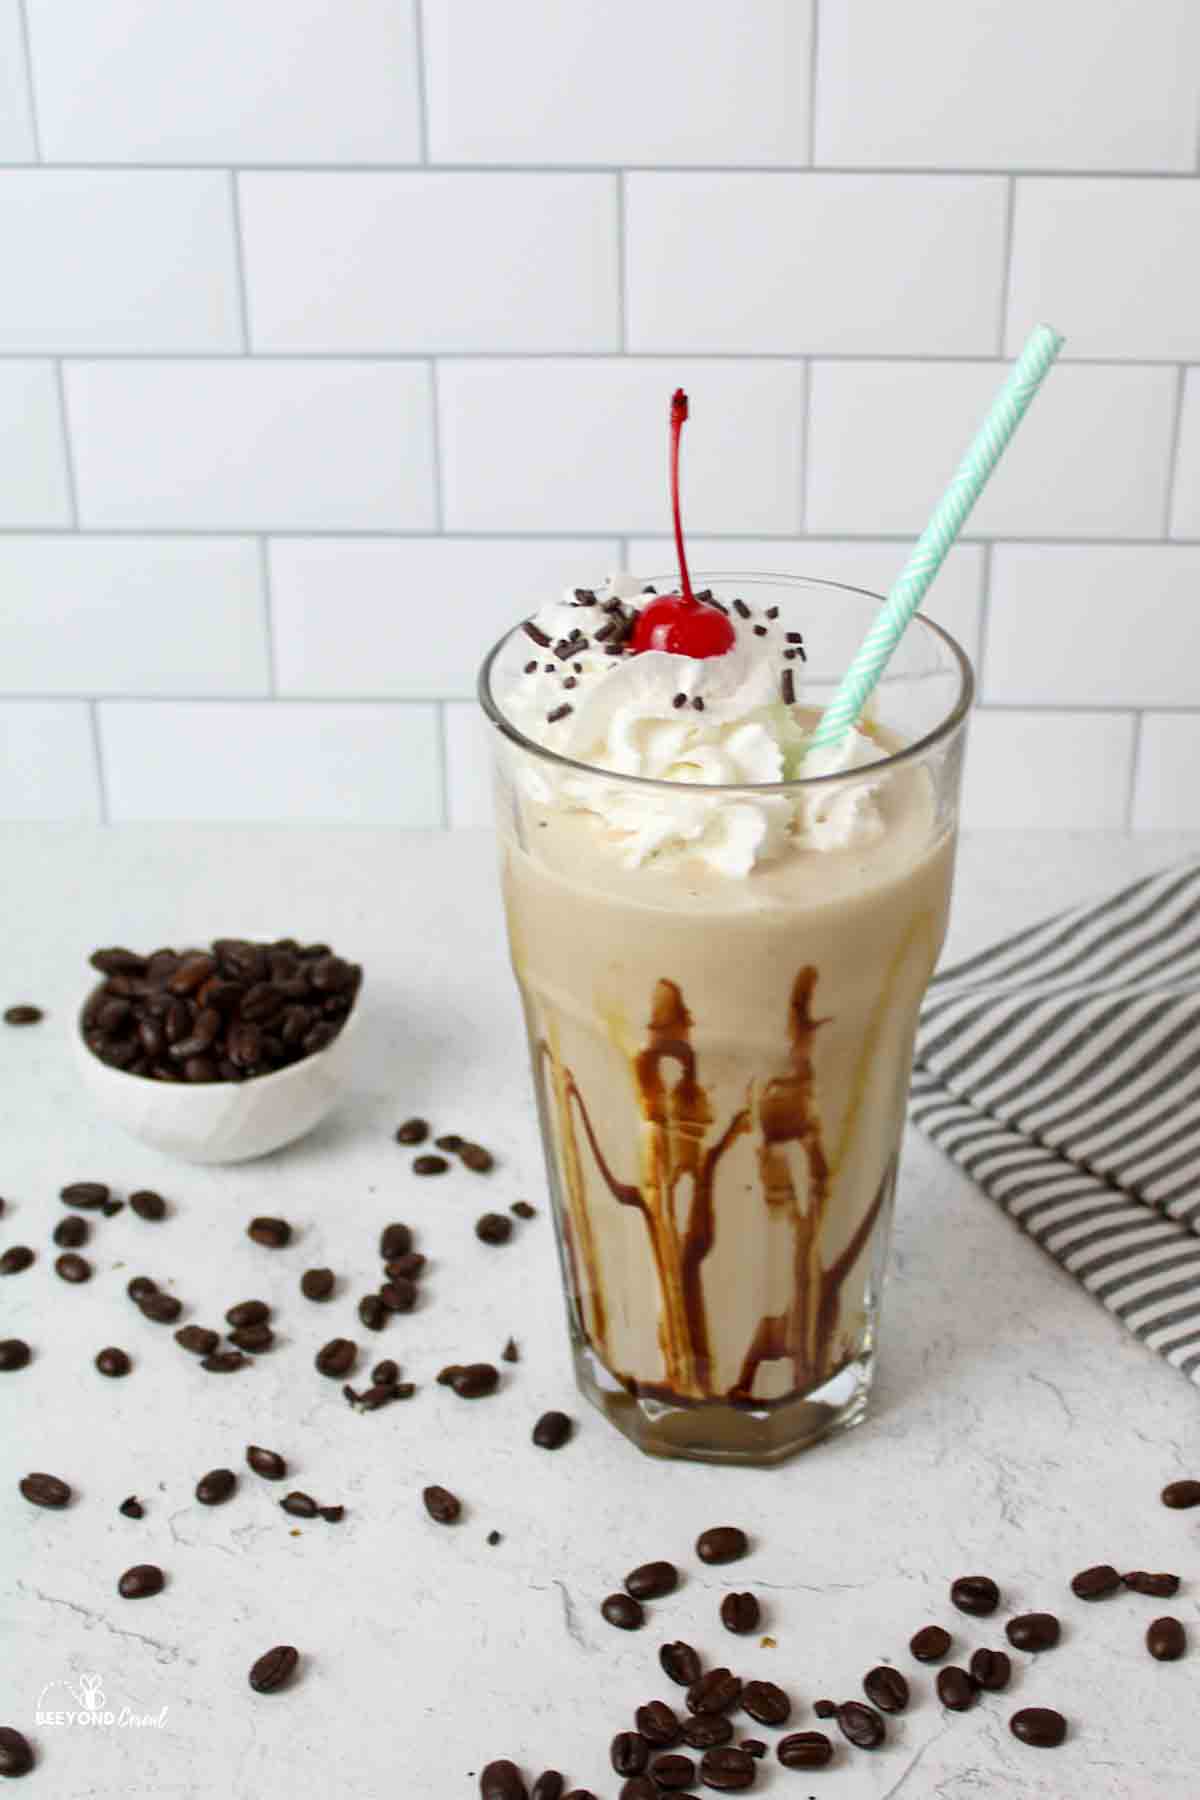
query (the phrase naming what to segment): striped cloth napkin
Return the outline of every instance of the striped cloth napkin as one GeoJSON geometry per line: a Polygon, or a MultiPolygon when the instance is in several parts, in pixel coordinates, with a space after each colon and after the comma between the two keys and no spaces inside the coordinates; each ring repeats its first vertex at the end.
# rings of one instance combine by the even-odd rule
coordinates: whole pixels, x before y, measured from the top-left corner
{"type": "Polygon", "coordinates": [[[1200,1385],[1200,864],[1199,859],[1137,882],[1105,901],[1079,906],[937,974],[923,1009],[912,1092],[912,1119],[1045,1249],[1146,1344],[1200,1385]]]}

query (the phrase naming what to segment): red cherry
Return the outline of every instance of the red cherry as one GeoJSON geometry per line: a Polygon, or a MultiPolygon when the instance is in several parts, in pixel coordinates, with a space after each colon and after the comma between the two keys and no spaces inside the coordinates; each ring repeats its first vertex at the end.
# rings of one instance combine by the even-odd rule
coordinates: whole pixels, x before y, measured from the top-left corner
{"type": "Polygon", "coordinates": [[[656,597],[640,613],[631,642],[635,653],[654,648],[699,659],[725,654],[734,646],[736,634],[728,617],[717,608],[695,598],[686,561],[679,496],[679,463],[681,428],[688,415],[688,398],[681,388],[674,393],[671,404],[670,476],[674,529],[683,593],[656,597]]]}

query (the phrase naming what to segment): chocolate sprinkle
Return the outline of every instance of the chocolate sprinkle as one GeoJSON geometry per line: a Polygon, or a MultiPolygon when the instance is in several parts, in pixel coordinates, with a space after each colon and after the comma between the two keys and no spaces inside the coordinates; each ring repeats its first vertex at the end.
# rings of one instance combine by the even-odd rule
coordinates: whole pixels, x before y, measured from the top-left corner
{"type": "Polygon", "coordinates": [[[704,710],[704,703],[703,698],[699,696],[695,696],[691,703],[694,710],[701,712],[704,710]]]}
{"type": "Polygon", "coordinates": [[[524,674],[529,674],[536,673],[538,666],[536,659],[533,659],[524,666],[524,674]]]}
{"type": "Polygon", "coordinates": [[[773,606],[765,610],[765,617],[769,620],[773,620],[779,617],[779,606],[773,606]]]}
{"type": "Polygon", "coordinates": [[[781,682],[782,698],[784,703],[790,706],[795,703],[795,690],[794,671],[789,668],[783,671],[781,682]]]}
{"type": "Polygon", "coordinates": [[[788,643],[795,644],[799,644],[803,642],[803,634],[795,631],[789,631],[785,633],[785,638],[788,643]]]}
{"type": "Polygon", "coordinates": [[[762,625],[755,625],[753,628],[754,634],[760,637],[764,637],[767,636],[767,627],[762,625]]]}
{"type": "Polygon", "coordinates": [[[593,633],[594,642],[602,642],[611,636],[617,628],[615,621],[610,619],[593,633]]]}
{"type": "Polygon", "coordinates": [[[551,642],[550,637],[531,621],[527,620],[523,624],[523,631],[537,644],[543,648],[548,648],[551,642]]]}
{"type": "Polygon", "coordinates": [[[672,704],[674,708],[679,709],[687,705],[687,697],[685,693],[679,692],[674,696],[672,704]]]}
{"type": "Polygon", "coordinates": [[[565,703],[547,713],[547,723],[554,723],[571,714],[573,710],[572,705],[565,703]]]}
{"type": "Polygon", "coordinates": [[[749,619],[751,616],[751,610],[742,599],[737,598],[732,601],[734,610],[742,619],[749,619]]]}
{"type": "Polygon", "coordinates": [[[577,587],[574,591],[575,603],[581,606],[594,606],[597,601],[596,593],[592,590],[577,587]]]}
{"type": "Polygon", "coordinates": [[[568,690],[576,688],[578,685],[577,679],[573,676],[568,676],[563,683],[563,687],[568,690]]]}

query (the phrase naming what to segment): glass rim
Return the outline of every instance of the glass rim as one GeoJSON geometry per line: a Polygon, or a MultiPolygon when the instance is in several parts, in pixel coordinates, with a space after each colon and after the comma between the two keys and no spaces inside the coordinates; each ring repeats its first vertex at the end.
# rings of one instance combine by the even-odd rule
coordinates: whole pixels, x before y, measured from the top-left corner
{"type": "MultiPolygon", "coordinates": [[[[961,727],[974,700],[975,674],[967,654],[949,632],[920,611],[912,620],[947,646],[958,675],[958,693],[953,707],[929,732],[905,747],[857,769],[770,783],[687,783],[611,770],[563,754],[526,736],[502,711],[492,693],[491,677],[498,656],[526,623],[523,619],[503,634],[485,655],[477,680],[477,699],[487,719],[499,732],[524,751],[561,769],[661,793],[788,795],[793,792],[878,779],[880,774],[922,758],[961,727]]],[[[716,581],[749,585],[758,583],[820,588],[854,594],[882,606],[885,596],[857,586],[820,577],[762,572],[703,570],[693,576],[693,586],[716,581]]],[[[648,575],[646,579],[676,581],[675,574],[648,575]]]]}

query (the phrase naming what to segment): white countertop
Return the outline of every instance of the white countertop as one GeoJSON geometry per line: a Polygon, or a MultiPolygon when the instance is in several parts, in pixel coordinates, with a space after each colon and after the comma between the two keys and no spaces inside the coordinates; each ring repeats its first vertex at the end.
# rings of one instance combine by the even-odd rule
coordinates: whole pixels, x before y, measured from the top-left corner
{"type": "MultiPolygon", "coordinates": [[[[874,1413],[864,1428],[773,1471],[742,1471],[646,1460],[573,1394],[535,1121],[485,833],[6,827],[0,1006],[33,1000],[51,1014],[37,1029],[0,1029],[0,1243],[36,1247],[37,1266],[0,1284],[0,1335],[26,1336],[37,1354],[26,1371],[0,1375],[0,1489],[5,1597],[0,1629],[0,1722],[26,1730],[39,1756],[28,1790],[60,1799],[372,1800],[476,1795],[475,1771],[500,1754],[614,1797],[607,1745],[644,1699],[681,1697],[658,1671],[657,1645],[680,1636],[742,1673],[778,1680],[799,1701],[790,1728],[812,1729],[814,1697],[852,1698],[867,1667],[890,1657],[913,1678],[914,1703],[875,1756],[841,1747],[834,1767],[806,1778],[765,1761],[755,1792],[841,1800],[1180,1799],[1197,1791],[1200,1550],[1194,1518],[1158,1504],[1165,1480],[1200,1473],[1197,1390],[1133,1340],[916,1133],[909,1134],[874,1413]],[[171,1163],[89,1113],[63,1044],[95,944],[177,942],[230,933],[324,937],[367,967],[355,1093],[311,1139],[258,1164],[204,1170],[171,1163]],[[961,1650],[1003,1643],[1003,1617],[1035,1608],[1060,1614],[1064,1642],[1039,1660],[1014,1653],[1014,1685],[963,1716],[943,1712],[906,1642],[920,1624],[945,1622],[961,1650]],[[259,1296],[277,1305],[280,1347],[235,1376],[208,1375],[125,1298],[125,1281],[141,1271],[177,1291],[194,1321],[218,1325],[231,1302],[259,1296]],[[76,1178],[160,1189],[173,1206],[168,1222],[95,1218],[92,1283],[70,1289],[52,1273],[58,1187],[76,1178]],[[421,1308],[374,1335],[358,1326],[354,1301],[377,1277],[378,1229],[393,1218],[409,1221],[430,1261],[421,1308]],[[411,1401],[360,1417],[312,1367],[314,1349],[337,1333],[401,1362],[420,1390],[411,1401]],[[497,1172],[421,1181],[390,1134],[412,1112],[494,1147],[497,1172]],[[596,1609],[632,1565],[664,1556],[687,1576],[639,1634],[614,1632],[596,1609]],[[1126,1595],[1089,1607],[1070,1596],[1070,1575],[1097,1561],[1180,1572],[1186,1585],[1172,1604],[1126,1595]],[[341,1526],[293,1521],[242,1459],[250,1441],[285,1453],[292,1485],[348,1508],[341,1526]],[[34,1709],[71,1706],[63,1681],[98,1673],[109,1710],[167,1715],[155,1728],[33,1726],[34,1709]],[[495,1359],[511,1332],[523,1355],[495,1398],[466,1403],[432,1381],[445,1361],[495,1359]],[[776,1649],[728,1637],[715,1620],[719,1595],[732,1586],[758,1592],[776,1649]],[[1065,1711],[1073,1733],[1058,1751],[1025,1748],[1006,1729],[1012,1710],[1037,1703],[1065,1711]],[[756,1546],[735,1568],[704,1570],[690,1550],[700,1528],[741,1523],[756,1546]],[[263,1649],[291,1641],[303,1652],[301,1672],[287,1692],[255,1696],[245,1673],[263,1649]],[[952,1576],[989,1571],[1006,1597],[992,1622],[955,1615],[946,1594],[952,1576]],[[501,1250],[473,1238],[478,1213],[524,1195],[540,1210],[501,1250]],[[1190,1658],[1158,1666],[1143,1649],[1145,1624],[1169,1609],[1193,1630],[1190,1658]],[[28,1506],[15,1484],[31,1468],[62,1475],[78,1497],[62,1514],[28,1506]],[[577,1437],[556,1455],[531,1447],[530,1426],[551,1405],[579,1418],[577,1437]],[[167,1589],[140,1603],[116,1598],[117,1575],[141,1560],[163,1565],[167,1589]],[[198,1475],[223,1463],[244,1471],[234,1500],[211,1510],[192,1499],[198,1475]],[[433,1526],[419,1499],[429,1481],[455,1489],[467,1506],[457,1529],[433,1526]],[[243,1229],[257,1212],[284,1214],[297,1233],[282,1253],[256,1248],[243,1229]],[[346,1278],[326,1307],[299,1297],[299,1272],[325,1262],[346,1278]],[[104,1380],[91,1361],[104,1344],[124,1345],[136,1362],[129,1379],[104,1380]],[[116,1512],[130,1492],[147,1505],[140,1524],[116,1512]]],[[[1193,838],[995,834],[964,842],[949,955],[958,955],[1078,899],[1116,886],[1198,847],[1193,838]]]]}

